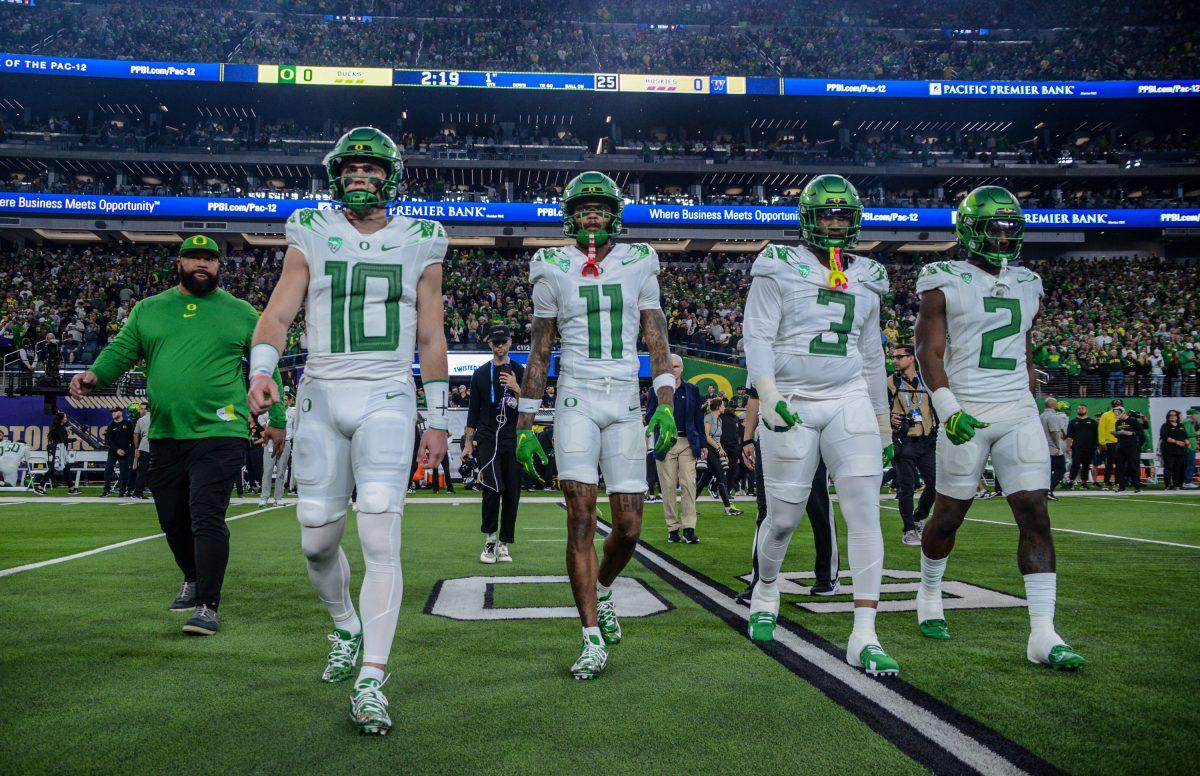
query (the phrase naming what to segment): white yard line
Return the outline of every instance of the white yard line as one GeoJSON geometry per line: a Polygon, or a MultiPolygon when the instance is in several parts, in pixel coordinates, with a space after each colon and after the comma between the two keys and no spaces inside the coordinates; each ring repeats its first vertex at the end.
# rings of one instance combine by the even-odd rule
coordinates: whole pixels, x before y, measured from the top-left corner
{"type": "MultiPolygon", "coordinates": [[[[10,576],[19,573],[40,568],[94,555],[134,544],[164,537],[163,532],[152,535],[132,539],[69,555],[15,567],[0,570],[0,577],[10,576]]],[[[271,511],[280,507],[269,507],[226,518],[226,522],[232,522],[244,518],[271,511]]]]}

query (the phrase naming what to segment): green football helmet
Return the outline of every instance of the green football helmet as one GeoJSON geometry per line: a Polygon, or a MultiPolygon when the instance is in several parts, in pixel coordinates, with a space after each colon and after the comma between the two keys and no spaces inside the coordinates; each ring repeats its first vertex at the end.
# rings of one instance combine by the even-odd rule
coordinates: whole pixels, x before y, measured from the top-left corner
{"type": "Polygon", "coordinates": [[[328,184],[332,199],[355,211],[384,206],[397,198],[401,179],[403,175],[403,160],[395,143],[386,133],[372,127],[358,127],[344,134],[324,158],[323,163],[327,173],[328,184]],[[376,191],[358,190],[346,192],[341,175],[341,167],[344,160],[351,159],[367,159],[380,163],[387,171],[386,178],[377,181],[376,191]]]}
{"type": "Polygon", "coordinates": [[[561,202],[563,219],[564,233],[574,238],[581,247],[587,246],[590,233],[581,226],[576,225],[573,216],[576,204],[590,200],[600,200],[610,204],[613,212],[612,220],[606,229],[602,229],[595,233],[596,245],[604,245],[612,236],[620,233],[622,224],[621,215],[623,204],[623,196],[617,184],[608,176],[596,171],[587,171],[573,178],[564,189],[561,202]]]}
{"type": "Polygon", "coordinates": [[[816,177],[806,185],[800,196],[799,207],[800,230],[802,239],[811,246],[826,249],[834,247],[851,248],[857,244],[859,238],[863,208],[862,201],[854,186],[840,175],[825,174],[816,177]],[[822,211],[839,212],[846,211],[852,222],[843,235],[832,235],[819,231],[818,216],[822,211]]]}
{"type": "Polygon", "coordinates": [[[1000,266],[1019,257],[1024,235],[1025,216],[1016,197],[1002,186],[980,186],[970,192],[958,207],[956,223],[956,234],[958,241],[968,253],[977,256],[996,266],[1000,266]]]}

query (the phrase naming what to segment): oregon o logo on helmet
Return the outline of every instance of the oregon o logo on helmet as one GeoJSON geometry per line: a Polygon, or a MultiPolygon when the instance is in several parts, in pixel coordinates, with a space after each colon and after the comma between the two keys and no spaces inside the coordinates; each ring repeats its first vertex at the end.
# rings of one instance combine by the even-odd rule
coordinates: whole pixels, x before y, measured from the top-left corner
{"type": "Polygon", "coordinates": [[[364,150],[365,146],[361,143],[356,143],[354,146],[354,150],[359,151],[360,151],[364,150]]]}

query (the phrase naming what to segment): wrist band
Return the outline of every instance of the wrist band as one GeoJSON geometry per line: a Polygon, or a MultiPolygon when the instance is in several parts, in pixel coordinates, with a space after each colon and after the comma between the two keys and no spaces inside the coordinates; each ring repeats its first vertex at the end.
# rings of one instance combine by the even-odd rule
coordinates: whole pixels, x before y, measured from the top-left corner
{"type": "Polygon", "coordinates": [[[250,353],[250,371],[252,377],[262,373],[272,377],[277,366],[280,356],[279,350],[269,343],[258,343],[252,346],[250,353]]]}
{"type": "Polygon", "coordinates": [[[755,440],[752,438],[748,439],[744,439],[741,446],[743,447],[749,446],[754,444],[755,440]]]}
{"type": "Polygon", "coordinates": [[[932,403],[940,421],[944,422],[957,412],[962,410],[954,395],[948,387],[942,387],[933,392],[931,397],[932,403]]]}
{"type": "Polygon", "coordinates": [[[522,398],[518,400],[518,412],[521,414],[534,414],[541,408],[541,400],[530,398],[522,398]]]}
{"type": "Polygon", "coordinates": [[[664,373],[655,377],[652,383],[652,389],[656,392],[660,389],[665,387],[674,390],[675,386],[675,377],[673,373],[664,373]]]}

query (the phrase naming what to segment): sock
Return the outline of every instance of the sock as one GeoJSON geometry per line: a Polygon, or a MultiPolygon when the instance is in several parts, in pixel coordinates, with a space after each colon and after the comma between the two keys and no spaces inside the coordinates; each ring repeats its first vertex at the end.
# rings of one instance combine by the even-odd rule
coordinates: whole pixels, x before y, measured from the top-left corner
{"type": "Polygon", "coordinates": [[[852,637],[856,636],[868,643],[874,643],[878,640],[876,635],[875,624],[877,610],[872,607],[864,607],[855,607],[853,611],[854,623],[852,633],[852,637]]]}
{"type": "Polygon", "coordinates": [[[798,488],[797,502],[784,501],[768,493],[767,500],[767,516],[756,529],[757,561],[757,571],[761,579],[775,580],[779,573],[794,531],[803,517],[809,488],[798,488]]]}
{"type": "Polygon", "coordinates": [[[596,591],[598,599],[603,600],[607,598],[611,593],[611,588],[602,584],[597,580],[596,587],[596,591]]]}
{"type": "Polygon", "coordinates": [[[599,627],[595,626],[596,627],[583,627],[582,629],[584,641],[593,644],[602,644],[603,642],[599,627]]]}
{"type": "Polygon", "coordinates": [[[368,679],[374,680],[382,684],[385,678],[385,670],[378,668],[364,665],[361,669],[356,681],[356,684],[368,679]]]}
{"type": "Polygon", "coordinates": [[[301,527],[301,546],[306,557],[308,576],[319,598],[325,605],[336,626],[343,627],[340,623],[357,619],[350,593],[350,570],[348,561],[340,545],[345,521],[343,517],[320,527],[301,527]]]}
{"type": "Polygon", "coordinates": [[[487,534],[486,541],[489,542],[497,542],[497,532],[492,532],[487,534]]]}
{"type": "Polygon", "coordinates": [[[1025,587],[1031,626],[1031,633],[1035,635],[1041,635],[1055,632],[1053,623],[1056,599],[1056,572],[1024,574],[1025,587]]]}
{"type": "Polygon", "coordinates": [[[941,599],[941,584],[948,558],[936,559],[929,558],[922,552],[920,561],[921,573],[921,579],[920,592],[924,597],[941,599]]]}
{"type": "Polygon", "coordinates": [[[364,558],[365,572],[359,598],[360,610],[363,622],[363,662],[386,664],[390,655],[403,593],[403,583],[400,554],[401,548],[401,512],[368,513],[358,512],[358,530],[364,558]]]}
{"type": "Polygon", "coordinates": [[[353,636],[362,632],[362,624],[357,614],[352,609],[344,619],[335,619],[334,622],[335,627],[353,636]]]}
{"type": "Polygon", "coordinates": [[[878,601],[880,596],[884,552],[880,521],[879,492],[883,475],[868,476],[842,476],[836,482],[842,514],[847,528],[847,547],[855,600],[878,601]]]}

